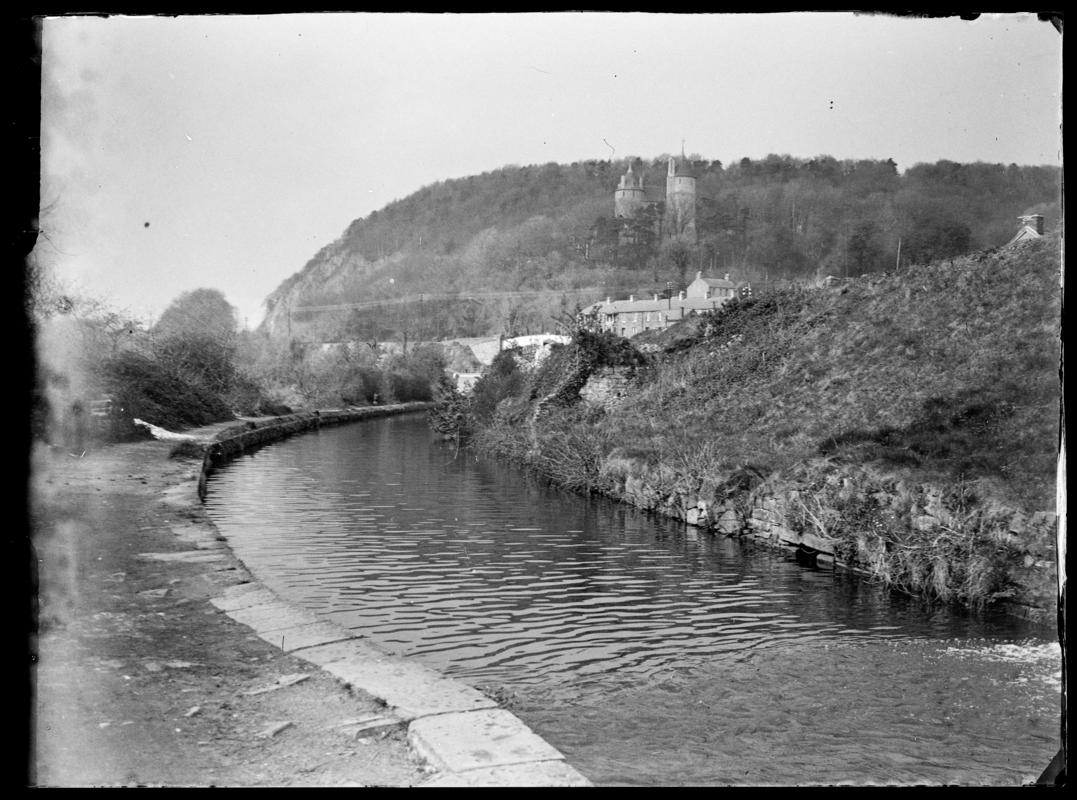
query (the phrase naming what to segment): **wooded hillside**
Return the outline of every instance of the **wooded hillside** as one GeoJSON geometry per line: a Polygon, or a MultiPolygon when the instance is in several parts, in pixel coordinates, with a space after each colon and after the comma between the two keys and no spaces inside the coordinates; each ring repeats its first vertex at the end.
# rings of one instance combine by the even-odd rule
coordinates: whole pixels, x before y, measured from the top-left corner
{"type": "MultiPolygon", "coordinates": [[[[621,246],[613,219],[613,192],[629,160],[579,162],[568,165],[510,166],[475,176],[436,183],[350,224],[339,239],[325,247],[267,298],[266,329],[275,335],[320,340],[390,338],[407,333],[410,339],[539,332],[580,303],[611,295],[678,290],[700,269],[739,280],[790,279],[809,282],[828,275],[849,276],[884,271],[1002,245],[1016,232],[1019,214],[1043,213],[1050,231],[1060,220],[1060,171],[1057,167],[945,162],[915,165],[900,173],[893,160],[842,161],[826,156],[809,159],[772,155],[760,160],[743,159],[730,165],[689,156],[697,181],[698,244],[687,258],[656,241],[621,246]],[[452,301],[452,297],[487,291],[521,293],[480,302],[452,301]]],[[[643,162],[647,196],[663,206],[667,155],[643,162]]]]}

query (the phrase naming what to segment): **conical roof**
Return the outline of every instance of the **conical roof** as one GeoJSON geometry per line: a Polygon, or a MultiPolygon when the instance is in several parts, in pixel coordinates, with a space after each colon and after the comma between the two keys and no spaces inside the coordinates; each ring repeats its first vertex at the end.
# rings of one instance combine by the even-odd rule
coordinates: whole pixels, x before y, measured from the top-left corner
{"type": "Polygon", "coordinates": [[[670,158],[671,169],[667,172],[669,177],[689,177],[694,178],[698,177],[687,158],[683,154],[679,156],[674,156],[670,158]]]}

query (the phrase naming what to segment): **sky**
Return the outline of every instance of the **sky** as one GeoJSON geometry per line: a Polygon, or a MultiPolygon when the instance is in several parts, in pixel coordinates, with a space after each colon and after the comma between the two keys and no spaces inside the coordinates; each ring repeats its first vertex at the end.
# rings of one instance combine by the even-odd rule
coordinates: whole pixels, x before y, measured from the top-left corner
{"type": "Polygon", "coordinates": [[[363,13],[153,17],[45,17],[42,22],[41,231],[35,256],[67,286],[150,323],[181,293],[204,287],[220,289],[249,328],[259,324],[265,297],[356,220],[431,183],[515,165],[659,155],[684,151],[724,163],[774,154],[894,159],[900,169],[941,159],[1027,165],[1061,165],[1062,36],[1031,14],[982,15],[977,20],[907,18],[834,12],[759,14],[568,13],[456,14],[363,13]]]}

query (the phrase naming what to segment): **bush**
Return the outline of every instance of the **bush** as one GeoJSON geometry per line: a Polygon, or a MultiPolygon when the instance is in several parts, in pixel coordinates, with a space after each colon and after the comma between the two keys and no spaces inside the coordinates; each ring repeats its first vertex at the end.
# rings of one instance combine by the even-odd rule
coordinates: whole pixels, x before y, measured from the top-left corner
{"type": "Polygon", "coordinates": [[[169,365],[169,370],[189,383],[199,383],[210,392],[223,396],[232,390],[237,378],[235,363],[235,349],[232,344],[209,335],[186,332],[170,335],[157,341],[154,348],[155,354],[160,361],[169,365]]]}
{"type": "Polygon", "coordinates": [[[192,384],[167,368],[157,360],[132,351],[122,352],[103,363],[104,383],[118,411],[120,423],[116,432],[117,438],[137,438],[144,434],[131,422],[135,417],[170,430],[199,426],[234,418],[232,411],[220,397],[205,390],[205,386],[192,384]]]}
{"type": "Polygon", "coordinates": [[[492,362],[475,384],[472,390],[470,407],[472,417],[476,422],[484,423],[492,420],[498,404],[504,399],[520,395],[526,384],[526,379],[517,361],[515,347],[499,352],[492,362]]]}
{"type": "Polygon", "coordinates": [[[428,379],[410,372],[387,372],[386,377],[387,396],[384,402],[398,402],[429,401],[434,398],[432,388],[428,379]]]}
{"type": "Polygon", "coordinates": [[[340,390],[340,400],[344,406],[372,404],[375,397],[384,391],[382,383],[382,373],[377,369],[370,367],[359,367],[351,371],[343,380],[340,390]]]}
{"type": "Polygon", "coordinates": [[[444,438],[460,442],[468,439],[471,433],[470,422],[470,403],[457,389],[452,380],[445,375],[434,388],[434,405],[430,410],[428,417],[433,430],[444,438]]]}
{"type": "Polygon", "coordinates": [[[228,406],[238,415],[254,415],[262,413],[260,409],[269,401],[262,386],[252,378],[242,373],[236,373],[230,389],[224,394],[224,399],[228,406]]]}
{"type": "Polygon", "coordinates": [[[1012,511],[985,501],[970,483],[959,482],[943,488],[880,476],[871,471],[822,460],[798,466],[787,520],[794,530],[807,531],[833,540],[836,558],[867,570],[876,579],[914,595],[978,607],[1015,594],[1014,569],[1022,557],[1022,550],[1008,531],[1012,511]]]}

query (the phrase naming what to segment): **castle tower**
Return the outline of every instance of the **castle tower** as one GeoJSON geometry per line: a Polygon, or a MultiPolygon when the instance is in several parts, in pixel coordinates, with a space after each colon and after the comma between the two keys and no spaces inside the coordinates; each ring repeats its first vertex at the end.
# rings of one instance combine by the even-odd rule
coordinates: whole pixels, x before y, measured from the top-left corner
{"type": "Polygon", "coordinates": [[[687,164],[683,154],[680,160],[673,157],[669,158],[666,185],[666,208],[664,224],[666,238],[679,238],[694,245],[696,241],[696,178],[687,164]]]}
{"type": "Polygon", "coordinates": [[[634,218],[645,205],[645,195],[643,184],[642,164],[638,158],[629,163],[626,173],[621,177],[619,187],[615,190],[614,201],[615,206],[614,213],[615,218],[634,218]],[[633,168],[634,164],[640,167],[637,175],[633,168]]]}

